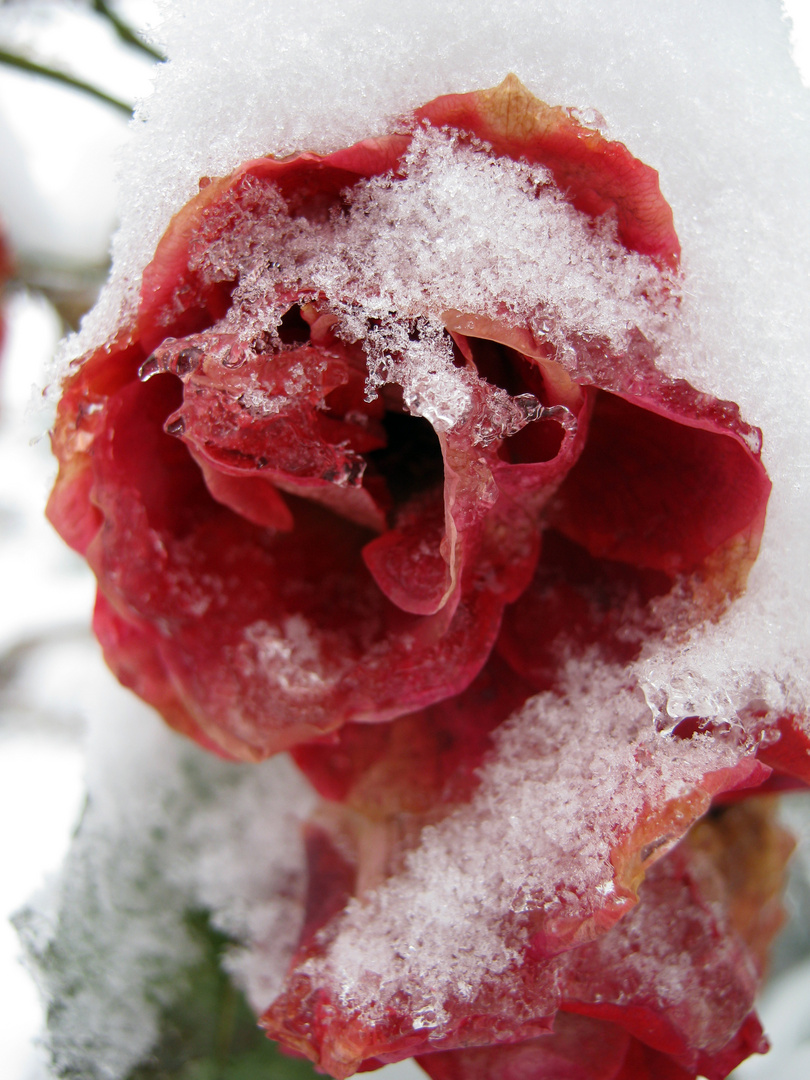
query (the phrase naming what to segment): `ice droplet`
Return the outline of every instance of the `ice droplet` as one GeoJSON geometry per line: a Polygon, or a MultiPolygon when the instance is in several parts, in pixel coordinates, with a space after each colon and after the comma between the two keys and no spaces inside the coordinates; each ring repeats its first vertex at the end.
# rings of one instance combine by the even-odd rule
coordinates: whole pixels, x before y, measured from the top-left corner
{"type": "Polygon", "coordinates": [[[475,425],[473,442],[477,445],[487,446],[497,439],[507,438],[516,434],[534,421],[551,419],[559,422],[567,434],[574,435],[577,429],[577,421],[575,416],[566,406],[556,406],[546,407],[532,394],[526,393],[511,397],[502,391],[496,391],[490,400],[488,413],[475,425]]]}
{"type": "Polygon", "coordinates": [[[138,370],[138,377],[140,381],[145,382],[157,374],[161,373],[165,370],[161,361],[154,352],[142,363],[138,370]]]}
{"type": "Polygon", "coordinates": [[[557,405],[541,409],[539,415],[531,419],[554,420],[561,424],[566,433],[572,435],[576,435],[578,424],[577,419],[575,414],[565,406],[557,405]]]}
{"type": "Polygon", "coordinates": [[[139,379],[144,382],[159,373],[171,372],[184,380],[194,372],[199,366],[204,354],[202,350],[193,346],[187,346],[175,351],[181,343],[171,337],[165,339],[161,346],[146,359],[139,368],[138,375],[139,379]]]}
{"type": "Polygon", "coordinates": [[[178,437],[183,435],[185,428],[185,420],[182,414],[175,413],[170,416],[164,425],[164,429],[167,434],[178,437]]]}
{"type": "Polygon", "coordinates": [[[545,407],[532,394],[526,393],[514,397],[513,401],[523,413],[526,424],[539,420],[556,420],[569,434],[575,434],[577,429],[577,420],[575,414],[565,406],[560,405],[545,407]]]}
{"type": "Polygon", "coordinates": [[[242,349],[231,347],[231,349],[226,351],[220,358],[220,362],[221,366],[227,369],[236,369],[244,365],[247,359],[247,353],[242,349]]]}
{"type": "Polygon", "coordinates": [[[201,349],[194,347],[190,347],[182,350],[173,361],[171,367],[175,374],[182,379],[186,378],[198,368],[204,354],[201,349]]]}

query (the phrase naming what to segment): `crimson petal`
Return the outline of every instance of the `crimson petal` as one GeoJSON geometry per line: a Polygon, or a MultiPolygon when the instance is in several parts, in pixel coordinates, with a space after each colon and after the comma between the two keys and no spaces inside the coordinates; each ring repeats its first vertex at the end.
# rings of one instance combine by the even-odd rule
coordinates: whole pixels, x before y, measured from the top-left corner
{"type": "MultiPolygon", "coordinates": [[[[306,996],[306,978],[297,965],[286,992],[266,1013],[262,1022],[272,1036],[317,1061],[334,1076],[346,1077],[361,1065],[370,1068],[414,1054],[434,1080],[495,1080],[570,1076],[582,1080],[635,1080],[663,1076],[722,1080],[745,1056],[768,1048],[752,1008],[767,944],[779,924],[778,894],[791,845],[773,821],[771,807],[745,805],[721,812],[652,867],[641,890],[640,903],[608,932],[596,940],[552,957],[529,956],[500,975],[490,975],[473,1001],[463,994],[444,1003],[454,1020],[449,1032],[421,1031],[399,1008],[389,1007],[384,1018],[368,1024],[357,1010],[340,1016],[341,1005],[320,988],[306,996]],[[606,1059],[594,1054],[593,1040],[601,1030],[606,1040],[606,1059]]],[[[317,954],[325,941],[322,933],[310,937],[298,960],[317,954]]],[[[341,890],[351,887],[343,876],[341,890]]]]}
{"type": "Polygon", "coordinates": [[[570,474],[549,517],[552,524],[597,557],[622,561],[672,575],[691,571],[734,538],[760,535],[770,486],[761,464],[741,439],[714,424],[713,430],[678,416],[679,423],[615,395],[600,394],[594,409],[586,448],[570,474]]]}

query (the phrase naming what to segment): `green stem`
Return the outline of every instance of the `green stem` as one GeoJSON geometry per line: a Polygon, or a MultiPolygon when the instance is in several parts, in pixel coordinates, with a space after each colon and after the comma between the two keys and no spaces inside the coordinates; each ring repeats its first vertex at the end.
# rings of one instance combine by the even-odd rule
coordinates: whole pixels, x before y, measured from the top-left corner
{"type": "Polygon", "coordinates": [[[234,1034],[237,1005],[237,993],[228,976],[223,975],[222,993],[220,998],[215,1050],[215,1058],[220,1070],[224,1070],[228,1063],[230,1057],[234,1034]]]}
{"type": "Polygon", "coordinates": [[[110,22],[120,39],[126,43],[144,52],[155,60],[162,61],[166,59],[161,53],[145,41],[110,8],[105,0],[92,0],[92,7],[97,13],[110,22]]]}
{"type": "Polygon", "coordinates": [[[56,81],[79,90],[95,98],[120,110],[128,116],[132,116],[133,106],[113,96],[109,95],[100,89],[67,73],[35,62],[4,49],[0,49],[0,63],[12,67],[56,81]]]}

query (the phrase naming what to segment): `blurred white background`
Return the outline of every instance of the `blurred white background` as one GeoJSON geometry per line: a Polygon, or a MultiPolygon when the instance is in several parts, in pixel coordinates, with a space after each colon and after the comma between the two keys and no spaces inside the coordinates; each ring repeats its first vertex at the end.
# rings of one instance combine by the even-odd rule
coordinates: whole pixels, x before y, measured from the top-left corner
{"type": "MultiPolygon", "coordinates": [[[[115,708],[122,692],[103,667],[88,631],[94,589],[88,570],[51,532],[41,515],[54,474],[47,439],[48,412],[37,405],[57,343],[69,322],[88,306],[105,275],[109,242],[115,223],[115,157],[129,130],[125,113],[82,92],[0,64],[0,219],[17,266],[5,300],[6,338],[0,368],[0,862],[0,1072],[10,1080],[35,1080],[49,1075],[35,1041],[43,1019],[35,988],[20,963],[16,936],[7,919],[60,863],[82,804],[81,720],[92,711],[115,708]]],[[[124,43],[90,0],[19,0],[0,4],[0,47],[68,71],[130,104],[148,91],[154,61],[144,52],[124,43]]],[[[750,1080],[805,1080],[810,1074],[810,835],[805,799],[788,806],[789,821],[804,835],[790,896],[794,918],[774,961],[775,976],[764,997],[761,1009],[775,1048],[769,1058],[752,1061],[737,1072],[750,1080]]],[[[784,7],[794,26],[794,58],[810,87],[810,0],[785,0],[784,7]]],[[[159,16],[154,0],[124,0],[113,6],[133,26],[146,31],[159,16]]],[[[422,1075],[408,1063],[385,1070],[388,1078],[422,1075]]]]}

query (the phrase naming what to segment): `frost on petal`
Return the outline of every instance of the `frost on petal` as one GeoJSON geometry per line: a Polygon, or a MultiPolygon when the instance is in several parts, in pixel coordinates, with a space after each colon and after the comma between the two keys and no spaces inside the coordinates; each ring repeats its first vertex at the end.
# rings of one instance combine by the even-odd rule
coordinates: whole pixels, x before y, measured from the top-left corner
{"type": "Polygon", "coordinates": [[[381,174],[395,166],[408,140],[394,136],[385,139],[369,140],[323,158],[313,154],[301,154],[282,162],[269,156],[247,162],[228,177],[200,180],[200,193],[174,217],[144,275],[138,318],[138,335],[149,353],[168,336],[182,337],[207,327],[227,311],[235,277],[226,272],[213,277],[201,273],[192,256],[201,231],[222,235],[238,223],[241,207],[252,200],[257,184],[273,191],[274,208],[278,211],[278,196],[286,200],[290,210],[316,218],[325,216],[340,199],[340,193],[359,178],[381,174]]]}
{"type": "Polygon", "coordinates": [[[251,159],[226,177],[201,180],[199,193],[174,217],[146,270],[137,314],[106,346],[80,361],[66,381],[53,443],[61,465],[49,512],[58,529],[87,556],[100,582],[98,628],[111,666],[179,727],[231,756],[253,759],[333,733],[346,723],[386,722],[424,710],[464,692],[487,664],[504,623],[499,655],[536,689],[554,689],[553,667],[596,647],[612,663],[635,659],[644,637],[661,637],[671,622],[658,601],[672,601],[681,630],[717,613],[742,587],[757,550],[768,489],[755,436],[730,405],[706,397],[658,370],[679,309],[678,245],[655,172],[563,111],[540,104],[512,76],[494,90],[436,99],[386,135],[328,154],[251,159]],[[637,618],[622,622],[604,596],[623,596],[637,618]],[[531,634],[518,632],[541,594],[545,607],[531,634]],[[599,566],[586,583],[578,578],[577,558],[599,566]]]}
{"type": "MultiPolygon", "coordinates": [[[[596,965],[589,953],[577,969],[572,959],[631,926],[640,883],[707,808],[714,794],[761,781],[762,765],[732,741],[723,748],[707,735],[686,740],[655,733],[649,713],[633,694],[608,680],[589,697],[570,692],[565,703],[543,694],[499,724],[498,709],[509,709],[509,670],[501,666],[467,690],[464,709],[475,721],[475,739],[459,754],[453,747],[453,716],[438,705],[429,716],[397,721],[386,744],[379,741],[372,751],[348,734],[338,746],[299,752],[296,758],[325,794],[346,802],[319,819],[341,852],[355,851],[353,896],[341,914],[320,927],[300,953],[283,994],[263,1017],[270,1034],[343,1077],[369,1059],[385,1061],[447,1047],[526,1039],[550,1028],[550,1019],[569,993],[559,981],[608,969],[604,954],[596,965]]],[[[763,893],[750,905],[771,935],[775,879],[771,873],[763,893]]],[[[753,972],[744,987],[748,1012],[757,977],[753,972]]],[[[755,935],[749,935],[755,955],[761,957],[755,935]]]]}
{"type": "Polygon", "coordinates": [[[514,75],[508,75],[500,85],[490,90],[440,97],[416,112],[436,126],[447,125],[473,134],[493,145],[497,152],[514,157],[522,157],[549,168],[558,187],[566,193],[576,207],[593,217],[615,213],[622,242],[629,248],[674,265],[681,253],[670,209],[660,194],[656,172],[631,156],[622,144],[607,141],[600,133],[583,127],[567,110],[547,106],[528,91],[514,75]]]}
{"type": "MultiPolygon", "coordinates": [[[[600,938],[548,957],[529,948],[496,970],[486,972],[475,992],[459,983],[437,1009],[420,1008],[403,983],[383,1009],[374,1001],[360,1007],[344,989],[320,987],[310,998],[300,998],[313,963],[330,935],[310,935],[284,994],[262,1020],[272,1035],[314,1059],[335,1076],[349,1076],[362,1062],[365,1069],[414,1054],[436,1080],[485,1080],[515,1076],[598,1078],[694,1077],[698,1074],[720,1080],[743,1058],[767,1047],[751,1009],[767,946],[782,918],[778,898],[791,843],[774,821],[771,806],[751,803],[717,812],[650,870],[635,908],[600,938]],[[603,1039],[604,1057],[594,1053],[599,1038],[603,1039]]],[[[461,953],[472,944],[456,925],[456,948],[461,953]]],[[[353,885],[344,877],[344,892],[353,885]]]]}

